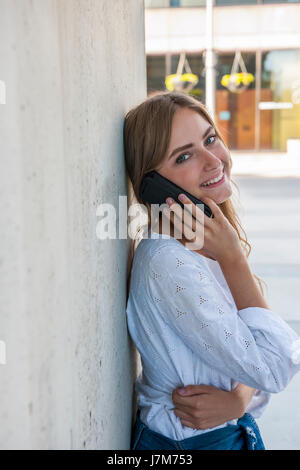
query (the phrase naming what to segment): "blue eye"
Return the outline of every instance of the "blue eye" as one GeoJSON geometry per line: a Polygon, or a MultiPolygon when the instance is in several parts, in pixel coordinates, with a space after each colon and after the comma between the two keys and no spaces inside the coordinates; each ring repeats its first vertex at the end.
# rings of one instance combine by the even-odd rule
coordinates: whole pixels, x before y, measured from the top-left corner
{"type": "MultiPolygon", "coordinates": [[[[215,133],[214,135],[209,136],[205,142],[205,145],[210,145],[214,143],[218,137],[215,133]],[[211,142],[210,139],[213,139],[211,142]]],[[[187,160],[186,158],[184,159],[181,158],[187,155],[190,156],[192,155],[188,152],[187,153],[181,154],[176,160],[176,164],[180,164],[187,160]]]]}
{"type": "Polygon", "coordinates": [[[209,137],[208,138],[206,141],[207,143],[210,139],[214,139],[213,142],[209,142],[209,144],[214,143],[217,137],[217,135],[213,135],[209,137]]]}
{"type": "Polygon", "coordinates": [[[181,155],[176,159],[176,164],[180,164],[184,162],[185,160],[186,162],[186,159],[182,160],[181,159],[180,161],[181,157],[188,155],[190,155],[189,153],[185,153],[181,155]]]}

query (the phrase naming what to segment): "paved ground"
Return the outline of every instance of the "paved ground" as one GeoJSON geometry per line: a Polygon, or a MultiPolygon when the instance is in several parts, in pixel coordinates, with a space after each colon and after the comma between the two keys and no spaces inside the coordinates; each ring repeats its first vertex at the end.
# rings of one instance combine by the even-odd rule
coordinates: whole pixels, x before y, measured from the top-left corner
{"type": "Polygon", "coordinates": [[[276,152],[263,152],[259,153],[253,152],[242,152],[232,151],[231,153],[234,163],[233,168],[233,172],[237,174],[259,175],[263,176],[266,175],[270,177],[296,176],[300,176],[300,150],[298,155],[297,153],[292,154],[276,152]]]}
{"type": "MultiPolygon", "coordinates": [[[[240,153],[232,152],[233,164],[232,174],[240,189],[240,199],[241,203],[239,214],[252,247],[249,261],[255,273],[264,279],[268,286],[267,300],[271,308],[278,313],[300,334],[300,158],[277,153],[271,154],[240,153]]],[[[300,405],[299,401],[300,391],[300,373],[292,379],[285,391],[273,395],[267,409],[258,421],[267,449],[286,449],[291,450],[300,449],[300,405]]]]}

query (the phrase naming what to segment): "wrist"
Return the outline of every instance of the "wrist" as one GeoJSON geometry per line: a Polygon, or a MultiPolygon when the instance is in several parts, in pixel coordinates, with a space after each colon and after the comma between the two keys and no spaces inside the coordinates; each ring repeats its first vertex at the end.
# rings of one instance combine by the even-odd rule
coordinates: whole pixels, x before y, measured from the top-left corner
{"type": "Polygon", "coordinates": [[[234,266],[238,263],[242,263],[247,262],[247,258],[244,252],[241,247],[237,250],[233,252],[222,255],[222,257],[219,257],[217,261],[219,262],[220,266],[230,266],[228,267],[234,266]]]}
{"type": "Polygon", "coordinates": [[[234,416],[234,419],[238,419],[242,417],[244,415],[246,407],[245,402],[245,400],[242,393],[238,391],[234,390],[232,390],[231,393],[233,395],[235,402],[236,416],[234,416]]]}
{"type": "Polygon", "coordinates": [[[239,418],[243,416],[255,392],[255,389],[247,386],[243,384],[239,383],[237,387],[233,390],[232,389],[232,394],[233,394],[237,403],[237,409],[239,414],[240,414],[239,418]]]}

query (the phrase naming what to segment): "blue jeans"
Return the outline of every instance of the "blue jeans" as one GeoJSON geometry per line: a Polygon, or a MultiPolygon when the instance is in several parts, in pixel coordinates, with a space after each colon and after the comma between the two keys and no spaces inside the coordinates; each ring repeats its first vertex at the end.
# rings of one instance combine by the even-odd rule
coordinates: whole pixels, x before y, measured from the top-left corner
{"type": "Polygon", "coordinates": [[[140,420],[140,413],[138,409],[136,420],[133,431],[130,450],[265,450],[265,448],[256,422],[250,414],[246,413],[238,420],[237,425],[230,425],[219,429],[181,440],[174,440],[151,430],[140,420]]]}

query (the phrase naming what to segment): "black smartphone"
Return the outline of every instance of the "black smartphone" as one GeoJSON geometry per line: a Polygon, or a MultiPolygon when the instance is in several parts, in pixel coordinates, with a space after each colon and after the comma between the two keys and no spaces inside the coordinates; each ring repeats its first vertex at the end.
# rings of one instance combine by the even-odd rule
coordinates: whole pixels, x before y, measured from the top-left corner
{"type": "MultiPolygon", "coordinates": [[[[204,202],[200,200],[166,178],[164,177],[154,170],[153,170],[148,173],[144,177],[140,188],[139,195],[141,199],[150,204],[162,204],[166,203],[166,199],[170,197],[180,204],[183,209],[184,205],[178,198],[178,194],[183,193],[195,204],[204,204],[204,211],[205,215],[211,218],[215,218],[211,210],[204,202]]],[[[203,206],[199,208],[203,210],[203,206]]]]}

